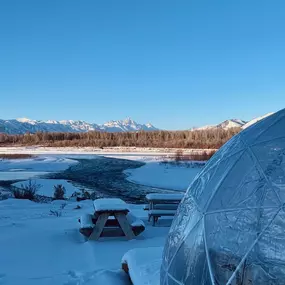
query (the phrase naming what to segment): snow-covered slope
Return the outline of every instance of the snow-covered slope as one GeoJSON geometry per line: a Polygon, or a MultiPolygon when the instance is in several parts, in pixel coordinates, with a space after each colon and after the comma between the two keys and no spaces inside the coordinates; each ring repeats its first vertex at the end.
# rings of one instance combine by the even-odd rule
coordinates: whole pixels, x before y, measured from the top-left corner
{"type": "Polygon", "coordinates": [[[229,128],[242,127],[245,123],[246,125],[246,121],[245,121],[238,119],[230,119],[232,120],[227,120],[223,122],[222,123],[217,125],[218,128],[229,129],[229,128]]]}
{"type": "Polygon", "coordinates": [[[228,129],[232,128],[241,127],[246,124],[246,121],[238,119],[232,119],[224,121],[222,123],[215,125],[209,125],[197,128],[194,129],[197,130],[203,130],[216,129],[218,128],[227,130],[228,129]]]}
{"type": "Polygon", "coordinates": [[[226,130],[232,128],[240,128],[245,129],[250,126],[263,119],[275,113],[270,112],[272,113],[267,113],[267,114],[253,119],[249,121],[245,121],[240,119],[233,119],[227,120],[219,124],[215,125],[208,125],[201,127],[192,129],[195,130],[201,130],[218,129],[222,129],[226,130]]]}
{"type": "Polygon", "coordinates": [[[267,117],[273,115],[271,114],[275,114],[271,112],[272,113],[268,113],[262,116],[256,118],[248,122],[242,126],[242,129],[248,128],[250,126],[263,119],[267,117]]]}
{"type": "Polygon", "coordinates": [[[134,131],[145,130],[158,130],[153,125],[149,124],[140,124],[128,118],[124,120],[115,121],[111,121],[101,125],[90,123],[83,121],[64,120],[60,121],[49,120],[47,121],[36,120],[32,120],[25,118],[19,118],[21,119],[7,120],[0,120],[0,133],[15,134],[23,134],[28,132],[33,133],[42,131],[43,132],[80,132],[95,131],[118,132],[134,131]]]}

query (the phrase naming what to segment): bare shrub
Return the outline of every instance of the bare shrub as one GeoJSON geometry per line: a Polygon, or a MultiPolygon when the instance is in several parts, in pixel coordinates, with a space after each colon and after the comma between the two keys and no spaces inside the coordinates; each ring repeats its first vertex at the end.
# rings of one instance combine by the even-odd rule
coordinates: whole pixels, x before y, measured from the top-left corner
{"type": "Polygon", "coordinates": [[[36,181],[32,181],[30,178],[28,184],[21,184],[20,188],[14,187],[12,190],[13,193],[15,198],[18,199],[30,199],[28,200],[34,201],[36,197],[36,194],[38,191],[42,186],[42,185],[36,183],[36,181]]]}
{"type": "Polygon", "coordinates": [[[91,194],[87,191],[84,189],[80,189],[81,193],[81,197],[86,200],[87,199],[91,199],[91,194]]]}
{"type": "Polygon", "coordinates": [[[54,193],[53,200],[65,200],[65,197],[64,196],[66,192],[65,187],[61,184],[57,184],[59,185],[55,185],[54,188],[54,193]]]}
{"type": "Polygon", "coordinates": [[[66,207],[67,203],[63,203],[58,210],[50,210],[50,215],[56,216],[57,217],[61,217],[64,209],[66,207]]]}
{"type": "Polygon", "coordinates": [[[75,197],[77,202],[84,200],[88,200],[92,199],[92,197],[90,193],[86,190],[84,189],[80,189],[80,192],[74,192],[71,196],[71,197],[75,197]]]}
{"type": "Polygon", "coordinates": [[[179,161],[183,160],[183,151],[181,150],[177,150],[175,153],[175,154],[174,158],[176,162],[181,162],[179,161]]]}
{"type": "Polygon", "coordinates": [[[174,156],[169,157],[173,160],[177,163],[177,162],[186,161],[206,161],[210,159],[216,152],[216,150],[205,150],[201,152],[197,153],[187,154],[182,154],[184,153],[178,150],[174,155],[174,156]]]}

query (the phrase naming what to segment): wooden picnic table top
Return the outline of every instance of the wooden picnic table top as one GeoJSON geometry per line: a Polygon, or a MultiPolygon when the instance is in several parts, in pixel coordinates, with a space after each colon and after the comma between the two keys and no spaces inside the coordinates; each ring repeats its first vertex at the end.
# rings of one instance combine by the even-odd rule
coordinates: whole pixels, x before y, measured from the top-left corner
{"type": "Polygon", "coordinates": [[[127,203],[122,200],[118,198],[100,198],[102,199],[97,199],[93,201],[94,209],[95,209],[95,213],[119,213],[117,212],[125,213],[129,212],[129,207],[127,203]]]}
{"type": "Polygon", "coordinates": [[[167,194],[151,193],[146,195],[146,198],[149,202],[162,201],[177,202],[181,201],[184,196],[184,193],[171,194],[167,194]]]}

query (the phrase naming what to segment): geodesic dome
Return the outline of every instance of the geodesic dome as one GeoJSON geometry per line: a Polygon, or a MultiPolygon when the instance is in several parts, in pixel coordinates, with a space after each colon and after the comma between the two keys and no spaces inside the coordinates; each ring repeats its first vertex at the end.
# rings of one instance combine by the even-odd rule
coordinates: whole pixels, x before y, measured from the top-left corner
{"type": "Polygon", "coordinates": [[[285,108],[244,130],[229,141],[216,153],[189,187],[180,205],[170,230],[164,250],[161,272],[161,285],[277,285],[285,285],[285,108]]]}

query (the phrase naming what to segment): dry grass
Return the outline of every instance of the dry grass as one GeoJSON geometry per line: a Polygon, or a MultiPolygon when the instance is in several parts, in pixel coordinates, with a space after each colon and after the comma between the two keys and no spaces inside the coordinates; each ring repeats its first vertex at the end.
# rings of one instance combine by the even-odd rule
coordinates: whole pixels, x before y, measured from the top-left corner
{"type": "Polygon", "coordinates": [[[34,155],[26,154],[0,154],[0,159],[26,159],[34,157],[32,156],[34,155]]]}
{"type": "MultiPolygon", "coordinates": [[[[188,154],[184,154],[181,156],[181,160],[186,161],[206,161],[210,159],[216,152],[216,151],[212,150],[214,151],[205,151],[201,153],[188,154]]],[[[175,160],[175,157],[174,158],[175,160]]]]}

